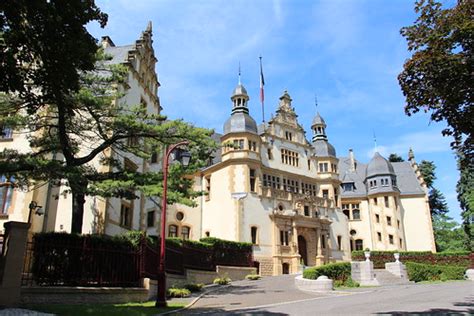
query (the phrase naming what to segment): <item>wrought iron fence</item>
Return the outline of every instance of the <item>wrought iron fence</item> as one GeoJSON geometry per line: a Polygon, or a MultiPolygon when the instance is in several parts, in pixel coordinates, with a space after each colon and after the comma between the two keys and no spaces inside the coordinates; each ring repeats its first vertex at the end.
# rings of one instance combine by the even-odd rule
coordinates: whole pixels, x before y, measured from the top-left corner
{"type": "Polygon", "coordinates": [[[91,246],[86,240],[82,245],[62,243],[41,242],[33,241],[28,243],[24,263],[22,278],[22,286],[29,286],[33,285],[44,286],[121,286],[126,287],[135,286],[139,286],[141,274],[141,268],[140,253],[132,249],[128,250],[121,249],[117,250],[91,246]]]}

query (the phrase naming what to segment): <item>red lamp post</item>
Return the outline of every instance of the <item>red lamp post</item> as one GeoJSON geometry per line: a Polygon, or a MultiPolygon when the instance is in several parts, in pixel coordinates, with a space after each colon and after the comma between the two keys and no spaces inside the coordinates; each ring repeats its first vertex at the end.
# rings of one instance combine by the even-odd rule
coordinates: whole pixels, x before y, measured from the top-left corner
{"type": "MultiPolygon", "coordinates": [[[[157,307],[162,307],[167,305],[166,298],[166,286],[165,263],[165,257],[166,249],[165,242],[166,222],[167,200],[167,184],[169,160],[170,155],[177,147],[190,144],[188,143],[190,142],[185,140],[165,148],[165,154],[163,158],[163,186],[161,218],[161,228],[160,251],[158,276],[157,297],[155,305],[157,307]]],[[[179,154],[178,160],[186,167],[189,163],[191,157],[188,152],[183,152],[179,154]]]]}

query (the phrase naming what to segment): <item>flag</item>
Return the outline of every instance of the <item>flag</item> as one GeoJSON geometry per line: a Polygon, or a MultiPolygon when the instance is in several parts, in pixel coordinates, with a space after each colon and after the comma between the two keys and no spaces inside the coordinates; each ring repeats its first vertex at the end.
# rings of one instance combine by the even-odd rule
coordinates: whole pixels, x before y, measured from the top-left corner
{"type": "Polygon", "coordinates": [[[264,84],[265,84],[264,80],[262,64],[262,57],[258,57],[260,58],[260,100],[263,105],[264,101],[264,84]]]}

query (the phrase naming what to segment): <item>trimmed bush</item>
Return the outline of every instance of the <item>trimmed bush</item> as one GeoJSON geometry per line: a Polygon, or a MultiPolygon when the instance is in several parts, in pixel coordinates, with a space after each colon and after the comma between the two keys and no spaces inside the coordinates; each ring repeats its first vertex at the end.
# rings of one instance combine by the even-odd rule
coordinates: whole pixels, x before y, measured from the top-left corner
{"type": "Polygon", "coordinates": [[[359,287],[360,285],[359,283],[354,281],[350,276],[346,281],[338,280],[334,281],[334,287],[359,287]]]}
{"type": "Polygon", "coordinates": [[[406,265],[409,280],[417,282],[424,281],[434,281],[439,280],[443,281],[450,280],[460,280],[464,279],[464,275],[466,268],[462,266],[444,265],[435,265],[423,264],[412,262],[407,262],[406,265]]]}
{"type": "Polygon", "coordinates": [[[335,281],[338,280],[344,282],[350,278],[351,274],[351,264],[348,262],[342,262],[338,263],[334,263],[328,264],[321,266],[308,268],[303,271],[303,278],[310,279],[317,279],[318,277],[323,275],[335,281]]]}
{"type": "Polygon", "coordinates": [[[189,296],[191,293],[191,291],[185,288],[171,288],[167,290],[167,295],[168,297],[172,297],[181,298],[189,296]]]}
{"type": "Polygon", "coordinates": [[[213,283],[215,284],[222,285],[226,285],[230,283],[231,281],[231,279],[227,277],[219,277],[215,279],[214,279],[213,283]]]}
{"type": "Polygon", "coordinates": [[[213,249],[213,254],[216,265],[223,265],[246,266],[250,267],[253,266],[253,251],[252,244],[244,242],[235,242],[221,239],[213,237],[207,237],[205,238],[201,238],[200,242],[212,245],[213,249]]]}
{"type": "Polygon", "coordinates": [[[258,280],[262,277],[260,275],[254,274],[249,274],[248,276],[247,274],[245,278],[248,280],[258,280]]]}
{"type": "Polygon", "coordinates": [[[183,287],[185,288],[192,292],[200,292],[204,286],[204,284],[203,283],[199,283],[197,284],[191,283],[193,284],[187,284],[183,287]]]}
{"type": "MultiPolygon", "coordinates": [[[[438,253],[432,253],[429,251],[371,251],[371,255],[370,259],[374,264],[374,268],[379,269],[385,268],[385,263],[394,262],[394,253],[400,253],[400,262],[413,262],[426,264],[451,265],[462,266],[468,268],[470,265],[469,251],[446,252],[438,253]]],[[[352,251],[352,260],[357,261],[364,261],[365,259],[363,251],[352,251]]]]}

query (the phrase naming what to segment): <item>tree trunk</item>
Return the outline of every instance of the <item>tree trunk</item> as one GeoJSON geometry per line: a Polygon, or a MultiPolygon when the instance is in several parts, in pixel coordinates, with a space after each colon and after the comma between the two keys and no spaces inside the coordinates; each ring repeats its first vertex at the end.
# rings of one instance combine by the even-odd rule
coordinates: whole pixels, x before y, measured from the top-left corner
{"type": "Polygon", "coordinates": [[[77,193],[73,188],[72,193],[72,213],[71,232],[72,234],[76,233],[77,234],[82,234],[83,218],[84,213],[85,195],[82,193],[77,193]]]}

